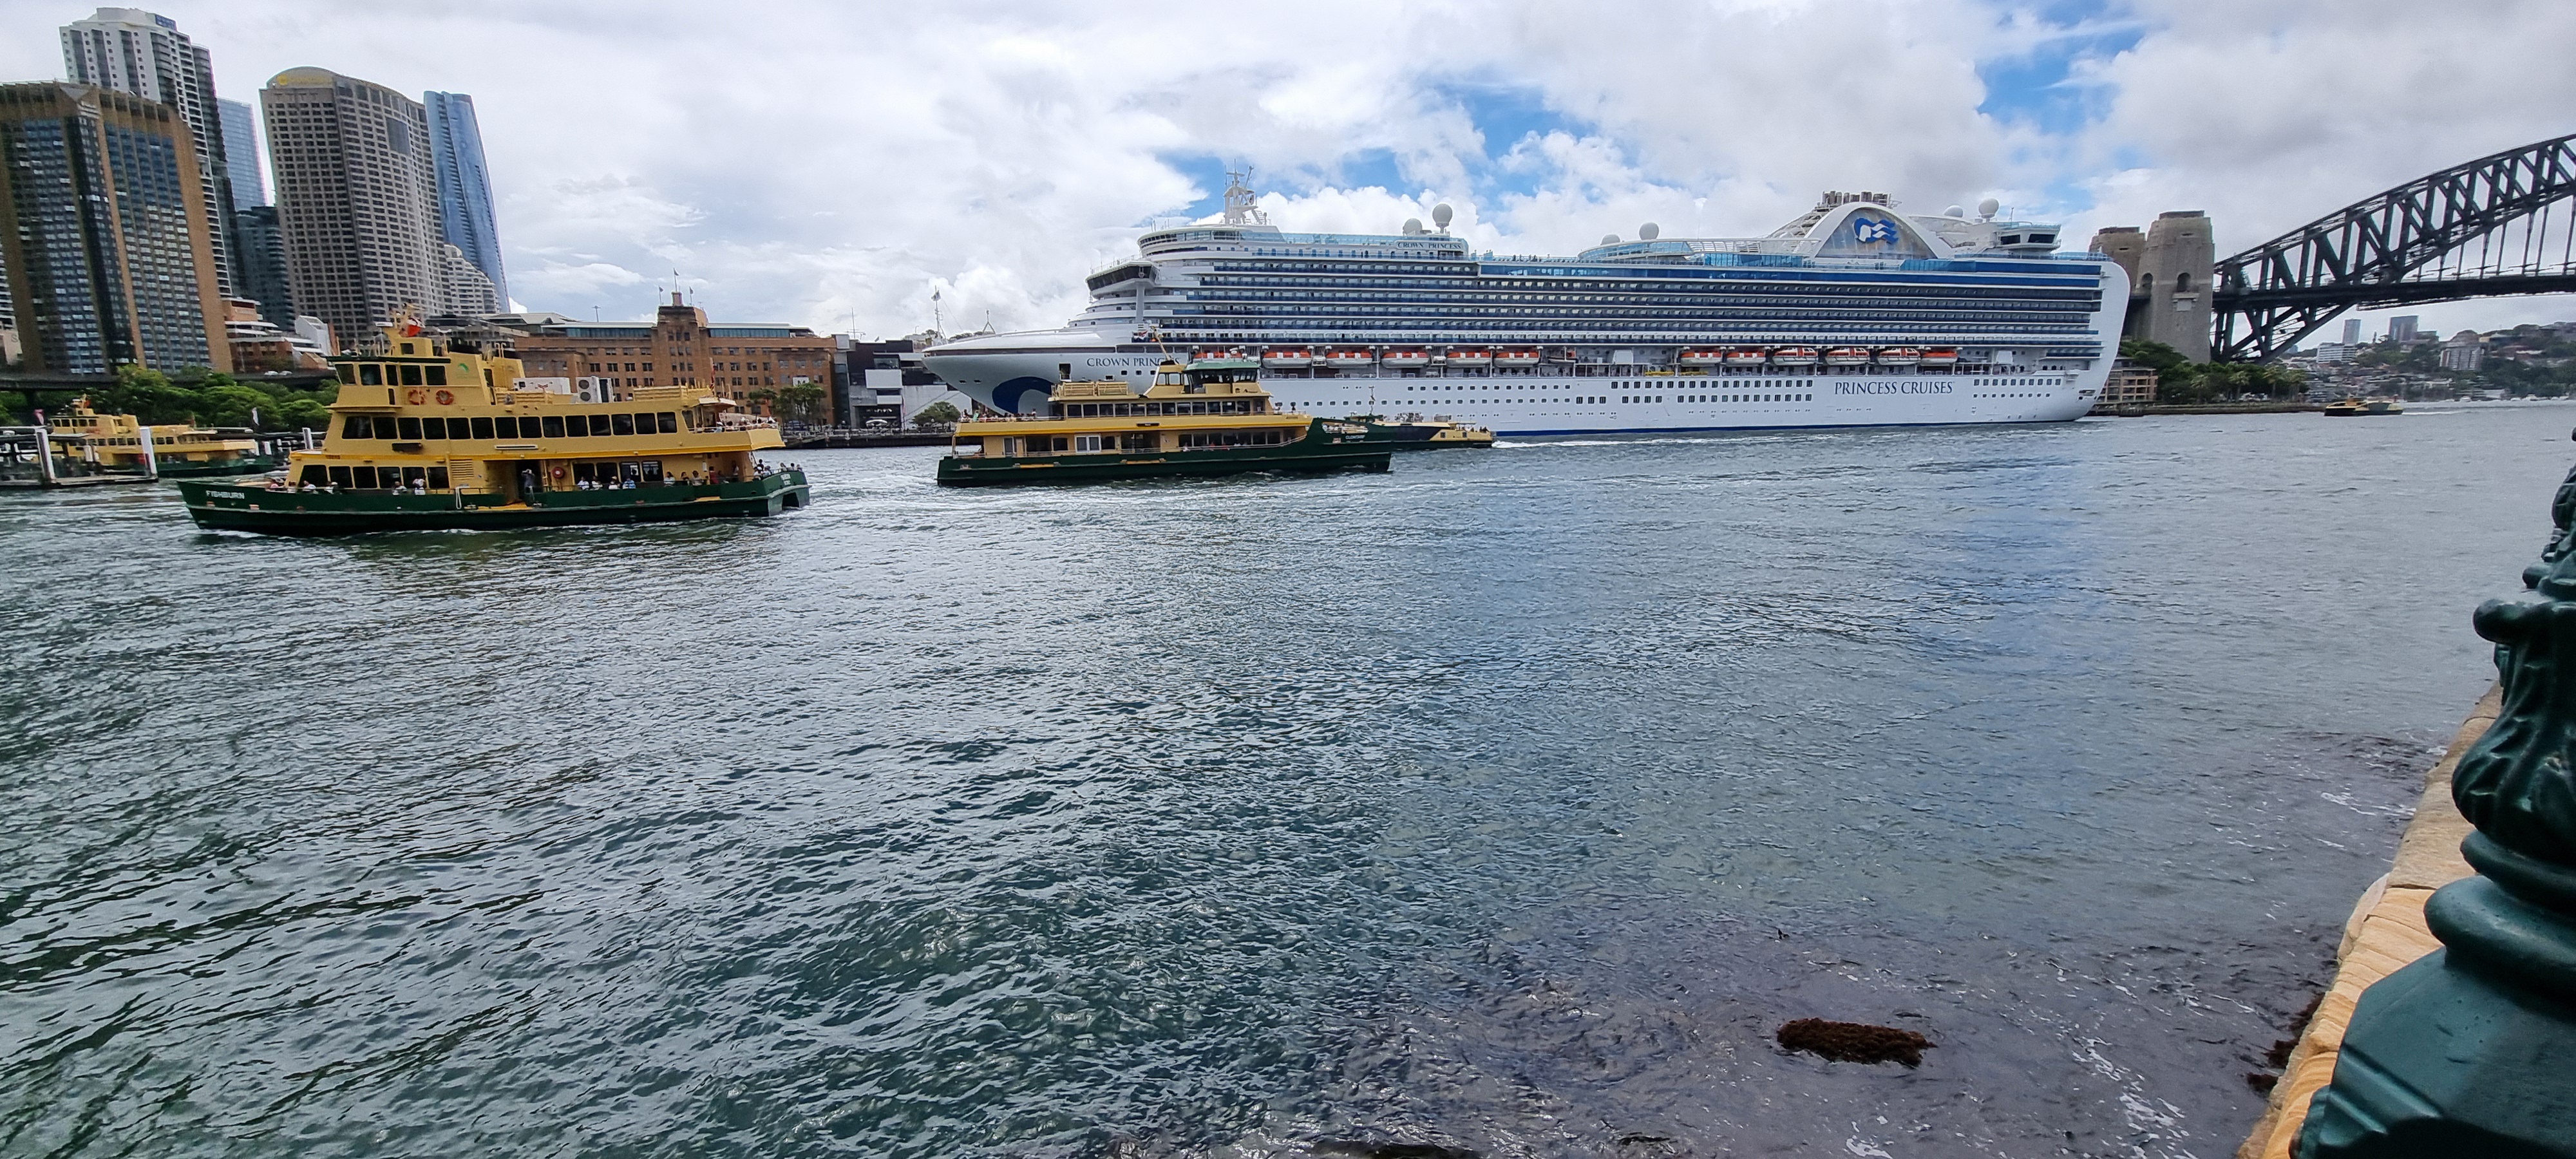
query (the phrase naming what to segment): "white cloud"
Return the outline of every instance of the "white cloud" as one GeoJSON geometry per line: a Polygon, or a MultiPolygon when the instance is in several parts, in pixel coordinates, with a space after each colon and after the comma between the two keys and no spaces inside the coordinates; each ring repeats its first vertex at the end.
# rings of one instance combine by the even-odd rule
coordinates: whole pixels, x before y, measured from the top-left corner
{"type": "MultiPolygon", "coordinates": [[[[1461,234],[1497,252],[1567,252],[1655,220],[1667,235],[1764,233],[1830,188],[1891,190],[1923,212],[1990,194],[2035,213],[2071,213],[2075,235],[2182,207],[2211,210],[2225,245],[2245,244],[2428,169],[2561,131],[2576,79],[2552,54],[2576,35],[2576,5],[2507,0],[2439,13],[2384,0],[2337,4],[2147,0],[2072,30],[2018,9],[1963,0],[1421,3],[1396,7],[1336,0],[1211,11],[1202,5],[848,4],[804,0],[712,6],[671,2],[386,6],[349,0],[173,0],[158,7],[214,53],[220,89],[242,100],[284,67],[318,64],[399,88],[472,92],[484,122],[513,290],[533,309],[641,317],[673,275],[716,315],[889,335],[926,326],[936,288],[950,325],[1053,326],[1080,308],[1084,273],[1130,254],[1136,226],[1214,195],[1196,158],[1256,164],[1275,220],[1294,228],[1384,232],[1449,200],[1461,234]],[[1985,115],[1978,66],[2123,23],[2143,30],[2136,46],[2072,76],[2105,110],[2101,121],[2064,136],[1985,115]],[[1543,112],[1526,125],[1477,120],[1479,91],[1543,112]]],[[[0,77],[58,75],[53,28],[87,6],[0,0],[0,77]]]]}

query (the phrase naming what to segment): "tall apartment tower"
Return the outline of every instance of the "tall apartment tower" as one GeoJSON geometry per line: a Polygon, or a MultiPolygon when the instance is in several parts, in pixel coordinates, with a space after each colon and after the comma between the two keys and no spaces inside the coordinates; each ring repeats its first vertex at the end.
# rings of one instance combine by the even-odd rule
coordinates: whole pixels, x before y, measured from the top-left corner
{"type": "Polygon", "coordinates": [[[232,369],[225,327],[227,312],[208,229],[192,132],[174,107],[93,85],[42,82],[0,85],[0,263],[7,267],[29,373],[106,374],[129,362],[157,369],[232,369]]]}
{"type": "Polygon", "coordinates": [[[406,309],[432,314],[444,310],[435,179],[431,167],[426,110],[422,104],[383,86],[318,68],[290,68],[272,79],[261,95],[288,280],[295,312],[320,318],[346,343],[361,342],[406,309]]]}
{"type": "MultiPolygon", "coordinates": [[[[507,309],[508,295],[495,226],[493,202],[475,108],[470,94],[427,92],[425,98],[443,241],[456,247],[490,282],[492,294],[502,304],[486,313],[507,309]]],[[[467,312],[462,305],[451,305],[453,312],[467,312]]]]}
{"type": "Polygon", "coordinates": [[[2211,348],[2213,319],[2209,285],[2215,263],[2214,240],[2209,220],[2201,210],[2162,213],[2142,236],[2135,227],[2107,227],[2096,234],[2092,248],[2114,259],[2130,275],[2130,298],[2124,336],[2167,344],[2196,362],[2207,362],[2211,348]]]}
{"type": "Polygon", "coordinates": [[[2344,320],[2342,345],[2355,348],[2361,344],[2363,333],[2363,321],[2358,318],[2348,318],[2344,320]]]}
{"type": "Polygon", "coordinates": [[[171,19],[141,9],[101,7],[91,17],[60,28],[67,77],[74,82],[116,90],[174,107],[183,119],[191,137],[207,238],[214,250],[221,293],[235,293],[231,238],[233,202],[209,52],[192,44],[171,19]]]}

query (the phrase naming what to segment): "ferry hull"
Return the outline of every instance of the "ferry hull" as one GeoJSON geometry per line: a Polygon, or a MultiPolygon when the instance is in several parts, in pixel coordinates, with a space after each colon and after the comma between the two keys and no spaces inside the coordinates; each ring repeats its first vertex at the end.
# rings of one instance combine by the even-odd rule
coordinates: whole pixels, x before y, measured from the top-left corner
{"type": "Polygon", "coordinates": [[[282,535],[327,536],[406,530],[497,530],[771,516],[810,504],[810,485],[800,470],[792,470],[740,483],[583,491],[548,491],[531,504],[511,503],[497,495],[476,495],[277,491],[257,486],[183,482],[179,484],[191,518],[201,527],[282,535]]]}
{"type": "Polygon", "coordinates": [[[1293,473],[1384,472],[1390,470],[1392,450],[1385,447],[1355,447],[1345,444],[1310,450],[1253,449],[1169,452],[1149,455],[1108,454],[1051,456],[1046,458],[943,458],[938,467],[937,482],[951,486],[1012,486],[1069,484],[1134,479],[1217,476],[1263,472],[1293,473]]]}

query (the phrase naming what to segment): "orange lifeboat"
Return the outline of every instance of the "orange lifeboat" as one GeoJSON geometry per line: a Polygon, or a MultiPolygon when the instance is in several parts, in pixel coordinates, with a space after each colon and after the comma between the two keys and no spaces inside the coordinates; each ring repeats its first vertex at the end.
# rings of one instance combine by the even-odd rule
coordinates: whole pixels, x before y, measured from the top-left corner
{"type": "Polygon", "coordinates": [[[1820,357],[1816,348],[1801,346],[1790,346],[1774,349],[1770,356],[1772,362],[1785,367],[1803,367],[1815,365],[1820,357]]]}
{"type": "Polygon", "coordinates": [[[1764,348],[1752,346],[1725,347],[1723,354],[1725,366],[1739,368],[1757,368],[1765,364],[1768,359],[1767,353],[1764,348]]]}
{"type": "Polygon", "coordinates": [[[1368,347],[1352,348],[1335,348],[1327,351],[1323,359],[1326,366],[1338,369],[1362,369],[1374,364],[1376,360],[1374,353],[1368,347]]]}
{"type": "Polygon", "coordinates": [[[1907,346],[1881,348],[1876,354],[1876,360],[1880,365],[1893,366],[1914,366],[1921,361],[1922,352],[1919,348],[1907,346]]]}
{"type": "Polygon", "coordinates": [[[1306,368],[1315,361],[1310,350],[1303,348],[1267,348],[1262,351],[1261,362],[1265,368],[1278,369],[1306,368]]]}
{"type": "Polygon", "coordinates": [[[1687,367],[1711,367],[1724,365],[1725,351],[1715,348],[1684,348],[1678,358],[1678,364],[1687,367]]]}
{"type": "Polygon", "coordinates": [[[1429,365],[1430,357],[1427,351],[1419,348],[1386,349],[1380,356],[1379,361],[1383,367],[1398,369],[1417,369],[1429,365]]]}
{"type": "Polygon", "coordinates": [[[1494,365],[1501,367],[1532,367],[1540,364],[1543,360],[1541,353],[1535,348],[1505,348],[1494,353],[1494,365]]]}
{"type": "Polygon", "coordinates": [[[1827,366],[1855,366],[1868,364],[1872,356],[1870,349],[1856,347],[1837,347],[1825,350],[1823,354],[1823,363],[1827,366]]]}
{"type": "Polygon", "coordinates": [[[1483,367],[1491,365],[1493,360],[1490,351],[1482,348],[1451,348],[1445,352],[1446,365],[1457,367],[1483,367]]]}
{"type": "Polygon", "coordinates": [[[1929,367],[1947,367],[1956,365],[1958,361],[1958,351],[1952,347],[1929,347],[1922,350],[1920,364],[1929,367]]]}

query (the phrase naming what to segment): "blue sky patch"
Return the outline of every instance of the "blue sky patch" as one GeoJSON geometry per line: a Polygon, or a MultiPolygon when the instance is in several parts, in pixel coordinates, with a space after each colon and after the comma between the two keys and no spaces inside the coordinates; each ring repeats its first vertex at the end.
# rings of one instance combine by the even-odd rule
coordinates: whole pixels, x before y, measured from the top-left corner
{"type": "Polygon", "coordinates": [[[2134,47],[2145,33],[2144,23],[2115,12],[2103,0],[2059,0],[2025,11],[2025,16],[2043,26],[2045,34],[2025,52],[1979,61],[1978,72],[1987,94],[1978,111],[2002,121],[2027,124],[2049,134],[2068,134],[2099,118],[2107,107],[2110,94],[2077,78],[2077,64],[2082,61],[2105,59],[2134,47]]]}

